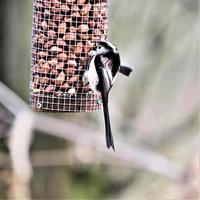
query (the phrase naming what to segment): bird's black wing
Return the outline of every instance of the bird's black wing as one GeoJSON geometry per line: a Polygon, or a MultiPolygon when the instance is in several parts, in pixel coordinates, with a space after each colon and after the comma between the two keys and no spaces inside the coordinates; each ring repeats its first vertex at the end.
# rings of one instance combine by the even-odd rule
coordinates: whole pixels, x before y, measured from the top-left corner
{"type": "Polygon", "coordinates": [[[100,67],[97,73],[98,73],[99,77],[99,79],[102,81],[99,81],[99,85],[97,89],[102,90],[101,92],[105,94],[106,98],[108,94],[110,90],[110,89],[112,86],[112,78],[109,73],[108,70],[104,69],[106,68],[100,67]],[[101,89],[98,88],[101,86],[101,89]]]}
{"type": "Polygon", "coordinates": [[[102,59],[102,57],[100,56],[96,56],[94,63],[95,62],[96,69],[99,79],[99,84],[97,86],[97,90],[98,90],[102,93],[104,93],[106,97],[107,97],[110,90],[112,86],[113,78],[111,70],[112,68],[107,67],[110,65],[108,65],[109,61],[108,59],[102,59]]]}
{"type": "Polygon", "coordinates": [[[113,77],[115,77],[118,72],[120,68],[121,62],[119,53],[117,53],[113,54],[112,52],[108,52],[104,54],[103,57],[109,59],[111,61],[111,65],[110,67],[112,74],[113,77]]]}

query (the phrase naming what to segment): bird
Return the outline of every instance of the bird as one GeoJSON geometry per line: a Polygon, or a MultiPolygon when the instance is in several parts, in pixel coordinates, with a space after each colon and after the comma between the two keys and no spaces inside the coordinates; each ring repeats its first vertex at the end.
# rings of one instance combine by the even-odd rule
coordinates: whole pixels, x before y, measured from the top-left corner
{"type": "MultiPolygon", "coordinates": [[[[84,85],[89,84],[89,86],[93,91],[94,93],[98,94],[99,92],[101,93],[103,108],[104,117],[105,125],[106,144],[108,149],[111,148],[115,151],[115,147],[112,133],[109,112],[108,103],[108,99],[109,93],[112,87],[117,75],[120,70],[121,63],[119,51],[118,51],[117,47],[110,42],[108,41],[100,41],[96,48],[96,52],[95,54],[90,60],[88,64],[88,71],[87,69],[83,76],[83,81],[84,85]]],[[[130,73],[130,70],[124,69],[122,70],[127,77],[130,73]]]]}

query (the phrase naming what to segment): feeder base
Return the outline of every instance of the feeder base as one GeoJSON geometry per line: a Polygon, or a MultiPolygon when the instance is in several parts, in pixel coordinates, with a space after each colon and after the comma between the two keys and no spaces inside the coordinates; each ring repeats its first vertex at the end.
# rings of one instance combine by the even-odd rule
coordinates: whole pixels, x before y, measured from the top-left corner
{"type": "Polygon", "coordinates": [[[33,94],[31,95],[30,104],[32,110],[42,112],[88,112],[101,110],[102,106],[101,100],[100,100],[98,95],[90,94],[72,95],[60,97],[55,96],[43,95],[39,94],[37,95],[33,94]]]}

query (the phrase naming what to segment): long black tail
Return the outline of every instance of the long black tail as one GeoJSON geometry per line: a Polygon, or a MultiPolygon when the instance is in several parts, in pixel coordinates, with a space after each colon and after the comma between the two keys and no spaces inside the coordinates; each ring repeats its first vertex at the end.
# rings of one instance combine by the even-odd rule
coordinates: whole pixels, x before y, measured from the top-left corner
{"type": "Polygon", "coordinates": [[[110,120],[109,114],[108,103],[106,102],[103,103],[104,118],[105,124],[106,136],[106,140],[107,148],[113,147],[112,148],[115,152],[115,148],[112,134],[110,120]]]}
{"type": "Polygon", "coordinates": [[[131,67],[130,69],[130,67],[121,65],[120,68],[119,72],[124,75],[126,76],[130,76],[130,75],[132,72],[133,71],[131,67]]]}

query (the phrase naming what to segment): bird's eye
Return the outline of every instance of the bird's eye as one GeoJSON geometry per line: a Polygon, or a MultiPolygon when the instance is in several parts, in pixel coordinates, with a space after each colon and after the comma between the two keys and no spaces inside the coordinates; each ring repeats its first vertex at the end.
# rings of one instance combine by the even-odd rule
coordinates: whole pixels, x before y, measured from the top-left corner
{"type": "Polygon", "coordinates": [[[100,44],[97,48],[97,49],[101,49],[101,48],[100,44]]]}

